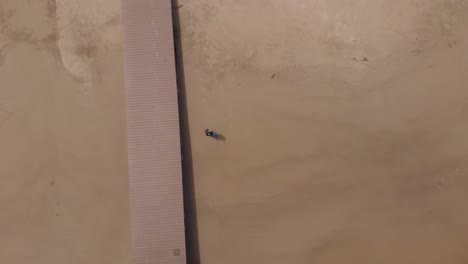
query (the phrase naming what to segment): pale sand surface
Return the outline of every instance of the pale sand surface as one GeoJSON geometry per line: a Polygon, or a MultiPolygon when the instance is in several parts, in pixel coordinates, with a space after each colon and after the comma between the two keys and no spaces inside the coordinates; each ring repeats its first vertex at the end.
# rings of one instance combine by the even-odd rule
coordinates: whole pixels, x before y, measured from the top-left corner
{"type": "MultiPolygon", "coordinates": [[[[267,1],[229,0],[179,0],[186,87],[198,216],[201,261],[206,264],[270,263],[359,264],[468,264],[468,178],[468,100],[467,65],[468,3],[461,0],[311,0],[267,1]],[[217,130],[226,137],[226,142],[216,142],[203,135],[205,126],[217,130]]],[[[124,99],[121,40],[120,0],[64,0],[56,1],[0,0],[0,175],[1,179],[0,258],[1,263],[130,263],[124,99]]]]}
{"type": "Polygon", "coordinates": [[[244,0],[180,0],[185,78],[191,136],[202,264],[266,263],[363,264],[468,263],[468,122],[467,43],[463,36],[468,32],[468,2],[458,0],[363,0],[359,1],[325,0],[256,1],[244,0]],[[216,130],[226,136],[226,142],[215,142],[204,136],[204,127],[216,130]]]}
{"type": "Polygon", "coordinates": [[[130,263],[129,219],[125,116],[120,13],[120,0],[87,1],[75,0],[48,1],[44,0],[0,0],[0,175],[1,179],[0,190],[0,262],[12,264],[36,263],[41,264],[79,264],[130,263]]]}

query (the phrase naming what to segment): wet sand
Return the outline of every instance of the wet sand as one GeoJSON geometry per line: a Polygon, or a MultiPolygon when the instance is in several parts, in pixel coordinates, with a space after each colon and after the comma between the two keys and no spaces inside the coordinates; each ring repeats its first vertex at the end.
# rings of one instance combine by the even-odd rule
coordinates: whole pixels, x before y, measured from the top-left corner
{"type": "MultiPolygon", "coordinates": [[[[179,8],[188,128],[191,151],[201,264],[295,263],[336,264],[342,263],[459,264],[468,262],[467,211],[468,137],[467,43],[468,25],[466,0],[367,0],[357,1],[321,0],[261,1],[179,0],[179,8]],[[225,141],[214,141],[203,134],[205,127],[224,134],[225,141]]],[[[122,60],[120,0],[63,0],[52,1],[0,0],[0,175],[2,179],[0,201],[3,211],[0,221],[0,261],[7,263],[130,263],[129,221],[125,113],[122,60]]]]}

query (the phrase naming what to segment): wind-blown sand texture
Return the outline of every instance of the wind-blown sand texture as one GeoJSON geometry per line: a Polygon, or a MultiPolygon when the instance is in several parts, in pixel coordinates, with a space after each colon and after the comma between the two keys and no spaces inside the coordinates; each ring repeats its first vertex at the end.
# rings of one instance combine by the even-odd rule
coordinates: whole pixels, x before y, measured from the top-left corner
{"type": "MultiPolygon", "coordinates": [[[[465,0],[275,0],[267,1],[227,0],[179,0],[185,80],[198,220],[201,264],[311,264],[468,264],[468,206],[468,96],[467,63],[468,5],[465,0]],[[205,127],[224,134],[225,141],[214,141],[203,134],[205,127]]],[[[122,69],[120,2],[115,0],[68,0],[54,1],[0,0],[0,175],[1,179],[0,258],[1,263],[130,263],[129,220],[123,76],[122,69]]]]}
{"type": "Polygon", "coordinates": [[[120,0],[62,0],[58,1],[34,0],[0,0],[0,178],[0,200],[2,211],[0,218],[0,262],[14,264],[34,263],[41,264],[65,263],[74,264],[130,263],[130,244],[125,114],[120,9],[120,0]]]}
{"type": "Polygon", "coordinates": [[[247,264],[270,263],[313,264],[413,264],[468,263],[468,206],[468,100],[467,63],[468,3],[460,0],[368,0],[354,1],[332,0],[281,0],[263,1],[179,0],[188,112],[190,126],[202,264],[247,264]],[[205,126],[225,135],[226,142],[213,142],[202,133],[205,126]]]}

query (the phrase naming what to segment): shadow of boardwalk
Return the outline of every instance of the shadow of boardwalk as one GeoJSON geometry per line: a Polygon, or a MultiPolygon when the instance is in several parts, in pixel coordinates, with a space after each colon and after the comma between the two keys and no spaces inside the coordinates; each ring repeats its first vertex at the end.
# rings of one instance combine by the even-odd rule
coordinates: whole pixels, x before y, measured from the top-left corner
{"type": "Polygon", "coordinates": [[[186,248],[187,264],[200,264],[200,259],[198,235],[196,197],[194,185],[194,180],[192,158],[190,134],[189,130],[190,126],[189,123],[186,97],[184,73],[182,47],[180,31],[180,25],[179,12],[180,6],[177,0],[172,0],[173,20],[174,44],[176,65],[179,106],[180,129],[182,149],[182,167],[183,181],[184,203],[185,222],[186,234],[186,248]]]}

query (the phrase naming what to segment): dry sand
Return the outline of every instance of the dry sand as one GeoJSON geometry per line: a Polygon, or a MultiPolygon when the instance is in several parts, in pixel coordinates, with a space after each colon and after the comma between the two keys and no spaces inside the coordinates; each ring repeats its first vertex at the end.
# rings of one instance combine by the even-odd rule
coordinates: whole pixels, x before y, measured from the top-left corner
{"type": "Polygon", "coordinates": [[[103,0],[99,1],[67,0],[54,1],[38,0],[0,0],[0,175],[1,179],[0,192],[0,263],[23,264],[27,263],[48,264],[60,263],[79,264],[130,263],[129,220],[125,116],[121,35],[120,0],[103,0]]]}
{"type": "MultiPolygon", "coordinates": [[[[311,263],[318,264],[461,264],[468,263],[468,178],[468,96],[467,63],[468,5],[466,0],[274,0],[268,1],[230,0],[179,0],[186,89],[198,218],[201,264],[311,263]],[[226,142],[217,142],[203,136],[205,126],[214,129],[226,137],[226,142]]],[[[1,179],[0,262],[13,264],[40,263],[130,263],[124,99],[121,39],[120,0],[0,0],[0,175],[1,179]]]]}
{"type": "Polygon", "coordinates": [[[363,0],[359,1],[327,0],[252,1],[246,0],[180,0],[185,79],[191,136],[202,264],[270,263],[363,264],[468,263],[468,191],[468,96],[466,39],[468,2],[457,0],[363,0]],[[215,142],[204,136],[204,127],[214,129],[226,136],[226,142],[215,142]]]}

